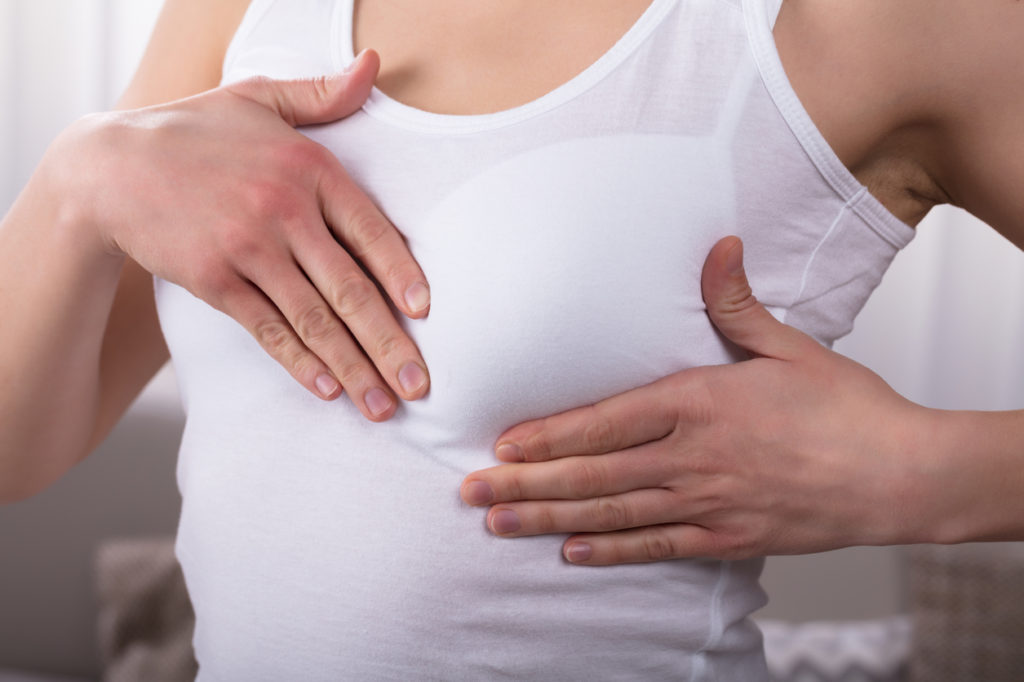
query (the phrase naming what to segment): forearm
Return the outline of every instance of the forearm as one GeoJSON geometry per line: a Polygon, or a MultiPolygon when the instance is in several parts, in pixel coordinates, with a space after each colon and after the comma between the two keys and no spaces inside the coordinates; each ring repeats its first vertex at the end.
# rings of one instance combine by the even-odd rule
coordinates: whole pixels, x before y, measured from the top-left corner
{"type": "Polygon", "coordinates": [[[912,483],[912,494],[924,501],[920,536],[911,540],[945,543],[1004,540],[1024,541],[1024,410],[1000,412],[936,411],[932,415],[930,446],[932,453],[921,453],[917,484],[912,483]]]}
{"type": "Polygon", "coordinates": [[[0,395],[0,503],[23,498],[45,487],[85,455],[94,429],[100,387],[99,372],[102,342],[124,257],[108,251],[76,201],[77,193],[66,181],[72,171],[59,153],[51,150],[0,226],[0,372],[5,390],[0,395]]]}

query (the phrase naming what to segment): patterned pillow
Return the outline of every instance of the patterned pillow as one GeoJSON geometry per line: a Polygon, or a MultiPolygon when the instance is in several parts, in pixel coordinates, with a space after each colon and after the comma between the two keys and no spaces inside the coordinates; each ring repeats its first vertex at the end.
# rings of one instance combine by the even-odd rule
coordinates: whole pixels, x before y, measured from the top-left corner
{"type": "Polygon", "coordinates": [[[905,682],[911,640],[911,624],[908,616],[895,616],[876,620],[837,622],[818,621],[799,624],[793,624],[772,620],[758,620],[764,636],[765,650],[772,682],[905,682]]]}
{"type": "Polygon", "coordinates": [[[952,546],[924,545],[912,549],[910,565],[911,608],[916,626],[911,658],[911,678],[918,682],[951,682],[955,681],[1018,682],[1024,678],[1024,543],[987,543],[952,546]]]}

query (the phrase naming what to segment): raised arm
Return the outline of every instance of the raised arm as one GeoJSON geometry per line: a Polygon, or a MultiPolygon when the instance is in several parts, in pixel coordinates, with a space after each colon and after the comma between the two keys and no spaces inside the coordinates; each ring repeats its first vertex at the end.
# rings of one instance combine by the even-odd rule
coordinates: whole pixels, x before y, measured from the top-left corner
{"type": "MultiPolygon", "coordinates": [[[[90,197],[71,199],[63,194],[75,175],[91,176],[90,160],[61,151],[59,143],[50,150],[0,225],[0,315],[5,320],[0,333],[0,372],[6,387],[0,398],[0,501],[10,501],[34,492],[93,450],[167,357],[153,303],[151,276],[129,259],[105,249],[94,232],[80,223],[90,197]]],[[[217,86],[225,49],[248,3],[241,0],[172,0],[165,5],[145,55],[132,82],[117,105],[120,109],[133,108],[169,101],[217,86]],[[194,36],[194,49],[176,49],[194,36]]]]}
{"type": "Polygon", "coordinates": [[[326,150],[294,130],[295,125],[332,122],[360,108],[380,64],[375,54],[367,53],[345,74],[303,81],[250,80],[217,89],[225,49],[248,3],[238,0],[169,0],[138,72],[120,105],[137,109],[89,116],[69,128],[54,143],[0,228],[0,371],[6,387],[0,399],[0,502],[21,499],[43,488],[92,450],[168,356],[157,326],[149,272],[180,285],[239,321],[298,382],[323,399],[334,399],[344,390],[369,419],[383,420],[395,412],[395,395],[414,400],[427,392],[426,370],[415,346],[402,331],[364,265],[405,315],[424,316],[429,302],[425,279],[397,233],[326,150]]]}

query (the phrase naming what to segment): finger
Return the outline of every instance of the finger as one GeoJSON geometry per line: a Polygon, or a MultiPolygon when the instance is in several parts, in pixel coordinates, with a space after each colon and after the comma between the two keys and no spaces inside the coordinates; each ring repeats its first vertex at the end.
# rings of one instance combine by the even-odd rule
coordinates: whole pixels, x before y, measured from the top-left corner
{"type": "Polygon", "coordinates": [[[311,238],[307,246],[297,251],[297,258],[303,270],[393,390],[407,400],[419,398],[426,394],[429,386],[429,378],[425,363],[415,345],[398,323],[378,289],[367,277],[355,261],[323,229],[317,237],[311,238]]]}
{"type": "Polygon", "coordinates": [[[698,557],[730,558],[720,539],[711,531],[701,526],[686,524],[668,524],[624,530],[615,532],[572,536],[563,545],[563,556],[571,563],[594,566],[649,562],[698,557]]]}
{"type": "Polygon", "coordinates": [[[427,280],[400,233],[357,185],[353,182],[335,157],[329,156],[317,179],[318,193],[321,210],[329,227],[338,240],[357,261],[364,266],[383,287],[391,300],[406,315],[413,318],[422,318],[429,312],[430,294],[427,280]]]}
{"type": "Polygon", "coordinates": [[[672,474],[666,471],[666,461],[661,449],[650,444],[619,452],[597,456],[573,457],[522,464],[506,464],[472,473],[465,479],[460,489],[464,501],[475,506],[525,500],[577,500],[593,498],[662,485],[672,474]]]}
{"type": "Polygon", "coordinates": [[[217,308],[242,324],[259,343],[263,349],[301,384],[317,396],[331,401],[341,394],[342,386],[325,363],[304,345],[287,320],[263,292],[251,284],[239,279],[237,285],[224,288],[215,304],[217,308]]]}
{"type": "Polygon", "coordinates": [[[673,385],[664,380],[605,399],[593,405],[579,408],[549,417],[517,425],[508,430],[499,437],[496,446],[496,457],[505,462],[538,462],[570,456],[602,454],[624,449],[663,438],[675,429],[676,420],[669,394],[672,386],[685,391],[685,386],[678,377],[673,385]]]}
{"type": "Polygon", "coordinates": [[[706,259],[701,281],[703,298],[707,307],[709,317],[721,333],[738,346],[757,355],[785,359],[793,359],[801,356],[808,349],[808,342],[817,345],[812,339],[801,332],[776,320],[755,297],[744,270],[742,242],[736,237],[725,237],[714,246],[706,259]]]}
{"type": "Polygon", "coordinates": [[[264,77],[256,77],[225,86],[228,91],[253,101],[275,112],[290,125],[295,126],[328,123],[346,117],[360,108],[370,93],[379,68],[379,57],[373,50],[364,50],[344,72],[311,78],[290,80],[276,80],[264,77]]]}
{"type": "Polygon", "coordinates": [[[517,537],[556,533],[607,532],[677,521],[679,512],[678,502],[670,491],[657,488],[650,488],[612,495],[583,500],[553,500],[507,505],[496,505],[489,510],[487,517],[488,528],[494,533],[503,537],[517,537]]]}
{"type": "Polygon", "coordinates": [[[366,417],[374,421],[388,419],[395,411],[395,399],[384,380],[328,304],[291,259],[277,259],[262,263],[258,271],[243,273],[267,295],[284,316],[303,344],[329,366],[349,396],[366,417]]]}

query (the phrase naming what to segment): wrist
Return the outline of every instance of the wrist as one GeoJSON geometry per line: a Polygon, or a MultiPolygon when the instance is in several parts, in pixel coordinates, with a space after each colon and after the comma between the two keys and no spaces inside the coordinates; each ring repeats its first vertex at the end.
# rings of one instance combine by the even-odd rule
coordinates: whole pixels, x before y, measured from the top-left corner
{"type": "Polygon", "coordinates": [[[102,157],[106,149],[117,148],[109,139],[104,140],[104,114],[85,116],[62,132],[47,151],[26,189],[29,203],[40,213],[45,213],[45,219],[40,223],[49,225],[53,235],[63,248],[74,249],[87,259],[119,266],[123,263],[124,254],[103,228],[100,206],[106,194],[106,189],[103,179],[105,163],[102,157]]]}
{"type": "Polygon", "coordinates": [[[949,466],[936,452],[934,435],[936,411],[902,399],[897,407],[886,411],[889,422],[875,425],[873,442],[876,452],[869,465],[874,471],[860,483],[871,490],[860,495],[866,504],[859,509],[861,517],[853,522],[865,535],[854,544],[893,545],[930,542],[934,518],[934,492],[938,486],[937,480],[944,476],[949,466]]]}
{"type": "Polygon", "coordinates": [[[919,472],[921,479],[919,492],[925,517],[913,542],[949,544],[975,541],[1024,540],[1024,411],[1008,412],[954,411],[934,410],[928,433],[929,448],[919,472]]]}

